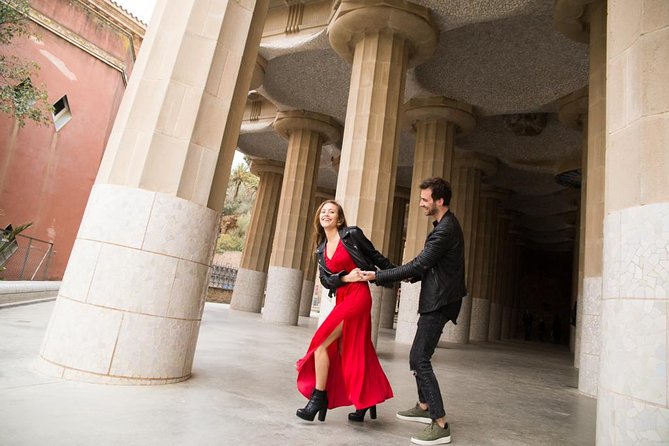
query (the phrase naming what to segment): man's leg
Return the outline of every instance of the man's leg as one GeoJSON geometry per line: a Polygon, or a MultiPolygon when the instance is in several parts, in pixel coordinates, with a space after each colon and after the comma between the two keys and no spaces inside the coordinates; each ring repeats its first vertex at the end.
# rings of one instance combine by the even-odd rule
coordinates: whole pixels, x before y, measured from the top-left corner
{"type": "Polygon", "coordinates": [[[440,310],[420,315],[416,334],[410,353],[410,367],[416,379],[420,405],[427,404],[431,419],[438,420],[445,416],[441,394],[438,383],[431,364],[431,358],[435,350],[448,318],[440,310]]]}

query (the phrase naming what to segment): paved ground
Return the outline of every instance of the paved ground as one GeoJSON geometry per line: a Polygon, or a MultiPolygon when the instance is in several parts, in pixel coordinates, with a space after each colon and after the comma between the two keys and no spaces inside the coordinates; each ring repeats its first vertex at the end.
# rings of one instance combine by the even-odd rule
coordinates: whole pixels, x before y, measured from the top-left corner
{"type": "MultiPolygon", "coordinates": [[[[307,401],[296,391],[294,363],[303,353],[316,326],[317,318],[302,318],[298,327],[276,326],[262,321],[260,315],[233,311],[227,305],[208,303],[205,308],[192,378],[184,383],[159,386],[127,386],[97,385],[66,381],[38,374],[33,367],[54,302],[0,309],[0,445],[240,445],[410,445],[409,437],[424,425],[396,420],[394,411],[412,406],[416,398],[413,378],[408,371],[408,346],[395,344],[392,330],[381,330],[378,352],[396,396],[379,407],[379,419],[358,424],[347,422],[348,407],[329,411],[325,423],[301,421],[293,413],[307,401]]],[[[441,382],[454,445],[594,445],[596,400],[580,395],[576,389],[576,375],[569,352],[561,347],[519,342],[498,342],[439,349],[434,358],[436,372],[441,382]]]]}

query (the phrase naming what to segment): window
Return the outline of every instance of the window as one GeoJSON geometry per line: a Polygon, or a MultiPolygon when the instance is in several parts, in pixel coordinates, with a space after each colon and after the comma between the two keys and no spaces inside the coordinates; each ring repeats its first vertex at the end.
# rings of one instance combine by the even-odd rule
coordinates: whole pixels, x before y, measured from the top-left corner
{"type": "Polygon", "coordinates": [[[57,132],[66,124],[72,119],[72,116],[68,101],[67,96],[63,96],[63,97],[53,104],[53,119],[55,126],[57,132]]]}

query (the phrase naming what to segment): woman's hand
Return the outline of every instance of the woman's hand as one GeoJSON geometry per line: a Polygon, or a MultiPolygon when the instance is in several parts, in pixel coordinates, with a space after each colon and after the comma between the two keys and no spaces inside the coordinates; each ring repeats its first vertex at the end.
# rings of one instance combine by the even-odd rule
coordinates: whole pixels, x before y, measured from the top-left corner
{"type": "Polygon", "coordinates": [[[363,277],[362,276],[362,272],[359,268],[355,268],[350,272],[346,275],[342,277],[342,281],[348,283],[364,281],[363,277]]]}
{"type": "Polygon", "coordinates": [[[367,281],[372,281],[376,279],[376,272],[372,271],[363,271],[361,272],[362,280],[367,281]]]}

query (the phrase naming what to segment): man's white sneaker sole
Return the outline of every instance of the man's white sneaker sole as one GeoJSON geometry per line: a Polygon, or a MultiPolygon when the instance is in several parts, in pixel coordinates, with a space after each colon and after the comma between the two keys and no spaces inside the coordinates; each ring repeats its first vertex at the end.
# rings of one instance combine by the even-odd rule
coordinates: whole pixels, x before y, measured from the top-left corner
{"type": "Polygon", "coordinates": [[[448,444],[452,441],[450,436],[446,437],[443,437],[435,440],[429,441],[420,440],[412,437],[411,442],[415,444],[427,446],[431,445],[448,444]]]}
{"type": "Polygon", "coordinates": [[[404,416],[396,413],[396,417],[401,420],[407,421],[418,422],[426,424],[430,424],[432,423],[432,419],[431,418],[421,417],[414,417],[404,416]]]}

